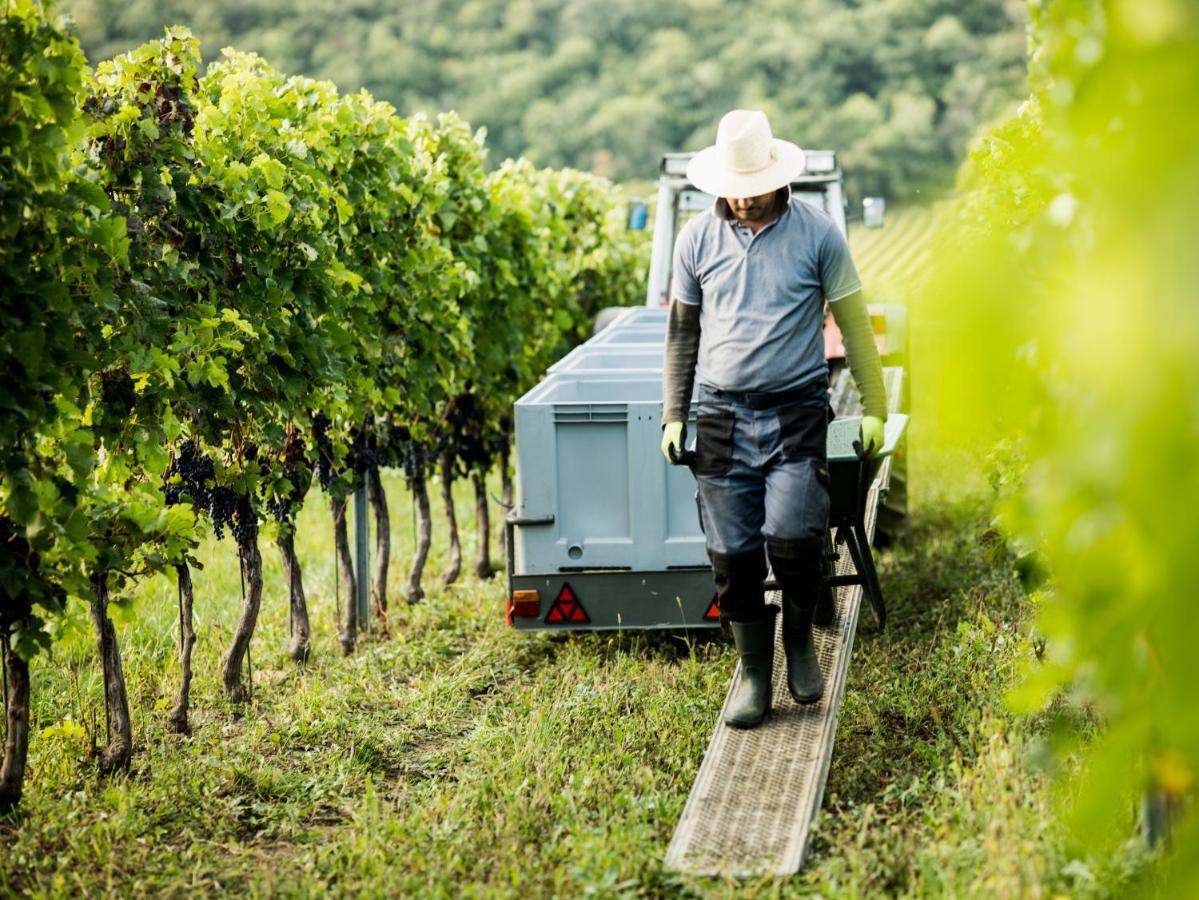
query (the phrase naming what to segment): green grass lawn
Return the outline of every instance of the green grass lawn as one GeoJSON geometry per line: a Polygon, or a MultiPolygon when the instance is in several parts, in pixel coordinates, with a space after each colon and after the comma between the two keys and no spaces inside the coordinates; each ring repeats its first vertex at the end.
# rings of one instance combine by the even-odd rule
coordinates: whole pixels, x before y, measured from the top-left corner
{"type": "MultiPolygon", "coordinates": [[[[1001,699],[1031,651],[1028,607],[1007,559],[985,539],[987,503],[978,486],[938,487],[947,461],[915,453],[912,462],[913,517],[910,541],[880,557],[892,615],[886,634],[859,632],[822,814],[807,867],[797,878],[743,883],[679,878],[660,863],[703,753],[735,662],[731,643],[717,635],[647,634],[528,636],[504,626],[502,579],[435,588],[447,542],[438,503],[425,602],[410,608],[397,599],[412,543],[411,503],[399,479],[388,479],[394,536],[391,640],[368,640],[348,659],[336,644],[333,554],[327,503],[315,495],[302,514],[297,541],[314,629],[313,658],[303,667],[286,658],[287,611],[277,550],[264,535],[266,594],[253,648],[254,700],[242,716],[229,709],[220,691],[218,664],[241,602],[238,569],[231,541],[204,545],[195,579],[197,632],[191,737],[172,736],[163,725],[178,679],[174,581],[147,581],[116,618],[134,715],[136,750],[131,773],[102,781],[89,757],[91,739],[103,742],[103,707],[93,641],[80,607],[74,631],[35,664],[30,772],[20,817],[0,821],[0,891],[44,895],[180,895],[225,890],[246,894],[718,896],[798,895],[1099,896],[1120,892],[1140,861],[1133,842],[1117,860],[1076,859],[1053,815],[1053,786],[1034,767],[1044,725],[1006,713],[1001,699]]],[[[458,484],[460,518],[474,509],[467,483],[458,484]]],[[[466,561],[473,556],[472,522],[463,534],[466,561]]]]}

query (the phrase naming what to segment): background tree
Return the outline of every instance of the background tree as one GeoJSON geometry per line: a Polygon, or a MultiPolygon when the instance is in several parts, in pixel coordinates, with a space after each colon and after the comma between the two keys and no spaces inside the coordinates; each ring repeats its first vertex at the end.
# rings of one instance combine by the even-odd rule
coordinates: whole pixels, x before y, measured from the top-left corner
{"type": "Polygon", "coordinates": [[[227,44],[258,52],[281,69],[334,80],[347,90],[363,86],[405,114],[453,109],[488,133],[492,164],[524,154],[537,164],[590,170],[620,180],[652,178],[661,152],[710,144],[719,115],[736,105],[765,108],[777,133],[806,146],[830,146],[845,153],[852,193],[881,192],[901,201],[948,188],[968,136],[1012,104],[1019,94],[1024,68],[1024,4],[1015,0],[979,0],[966,5],[938,0],[891,0],[881,4],[848,0],[785,0],[669,3],[662,0],[449,0],[435,4],[396,4],[379,0],[356,0],[349,8],[332,0],[215,0],[202,6],[177,0],[155,3],[114,0],[70,0],[89,55],[98,60],[160,34],[164,24],[188,23],[212,54],[227,44]]]}

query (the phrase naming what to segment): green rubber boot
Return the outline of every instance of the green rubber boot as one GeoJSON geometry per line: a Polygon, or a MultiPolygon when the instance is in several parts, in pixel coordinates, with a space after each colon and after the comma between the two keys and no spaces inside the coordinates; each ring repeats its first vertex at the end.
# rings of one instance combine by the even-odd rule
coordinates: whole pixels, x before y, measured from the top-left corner
{"type": "Polygon", "coordinates": [[[810,704],[819,700],[823,691],[823,681],[812,637],[812,625],[816,607],[824,591],[822,582],[824,551],[823,540],[813,539],[792,540],[767,538],[767,551],[775,578],[781,588],[783,619],[783,643],[787,666],[789,692],[798,704],[810,704]]]}
{"type": "Polygon", "coordinates": [[[750,622],[729,621],[729,625],[740,657],[741,671],[737,689],[724,720],[727,725],[737,728],[751,728],[760,724],[769,712],[771,701],[776,607],[767,607],[767,615],[761,620],[750,622]]]}
{"type": "Polygon", "coordinates": [[[819,701],[823,691],[823,680],[812,637],[812,622],[815,610],[814,606],[799,607],[784,590],[783,595],[783,642],[787,665],[788,690],[798,704],[810,704],[819,701]]]}

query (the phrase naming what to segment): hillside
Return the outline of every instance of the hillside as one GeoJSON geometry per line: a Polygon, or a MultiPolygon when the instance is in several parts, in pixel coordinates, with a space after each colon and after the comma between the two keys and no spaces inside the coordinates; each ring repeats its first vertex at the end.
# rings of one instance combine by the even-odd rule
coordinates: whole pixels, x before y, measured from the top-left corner
{"type": "Polygon", "coordinates": [[[399,4],[377,0],[214,0],[201,4],[176,0],[70,0],[61,7],[74,15],[90,60],[104,59],[160,35],[165,24],[186,24],[196,33],[210,58],[226,45],[257,52],[283,71],[330,79],[347,91],[363,86],[404,113],[455,109],[475,125],[487,127],[493,162],[523,154],[539,165],[572,166],[622,180],[651,175],[661,151],[710,144],[721,113],[739,105],[767,110],[777,134],[807,146],[832,146],[841,151],[853,196],[881,192],[896,200],[920,197],[945,189],[972,133],[1023,95],[1025,64],[1024,5],[1006,0],[981,0],[965,5],[947,0],[744,2],[633,0],[436,0],[399,4]]]}

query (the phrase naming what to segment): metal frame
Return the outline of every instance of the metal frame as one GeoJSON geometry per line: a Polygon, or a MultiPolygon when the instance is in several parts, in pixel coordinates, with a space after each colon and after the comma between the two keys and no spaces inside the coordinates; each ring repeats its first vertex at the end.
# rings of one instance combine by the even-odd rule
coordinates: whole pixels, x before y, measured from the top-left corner
{"type": "Polygon", "coordinates": [[[880,632],[886,627],[886,607],[874,560],[866,525],[867,499],[880,463],[880,459],[863,457],[861,444],[855,441],[854,446],[859,455],[857,479],[852,507],[839,513],[835,509],[830,517],[830,530],[826,537],[826,548],[828,559],[821,598],[815,614],[816,625],[827,626],[833,619],[833,589],[859,584],[873,609],[880,632]],[[837,548],[842,544],[846,545],[853,565],[854,573],[841,575],[830,574],[832,568],[841,557],[837,548]]]}
{"type": "Polygon", "coordinates": [[[354,525],[355,537],[356,597],[358,628],[366,633],[371,631],[370,611],[369,523],[368,512],[368,494],[364,476],[363,483],[354,491],[354,525]]]}

